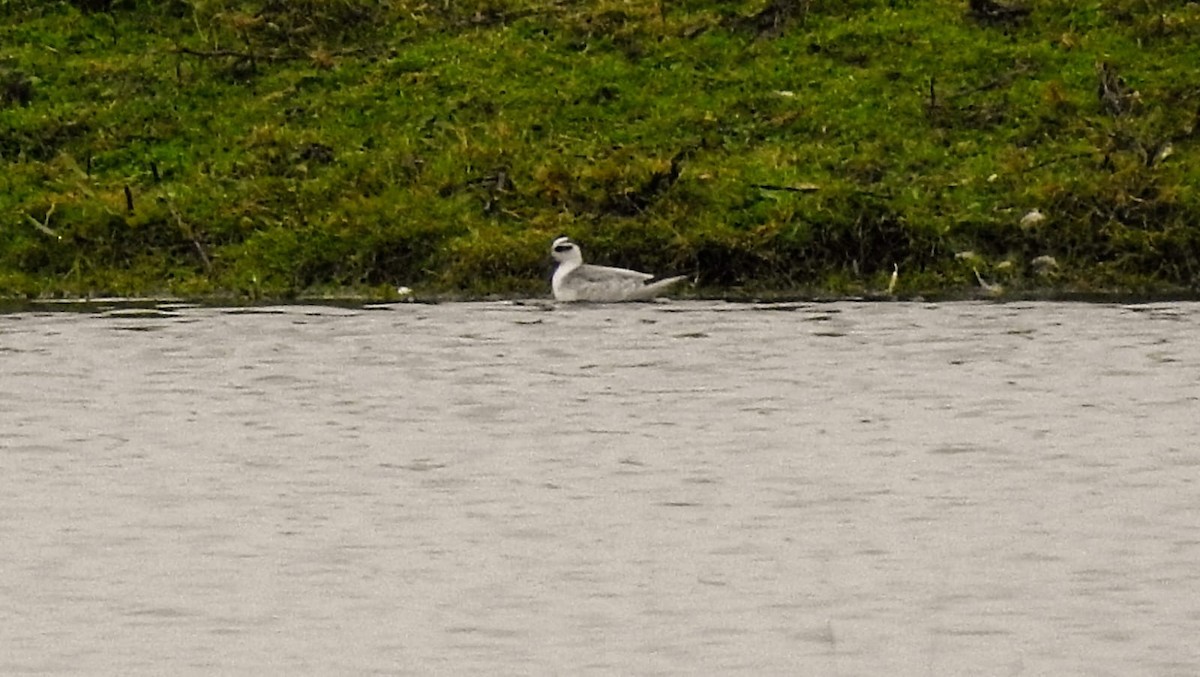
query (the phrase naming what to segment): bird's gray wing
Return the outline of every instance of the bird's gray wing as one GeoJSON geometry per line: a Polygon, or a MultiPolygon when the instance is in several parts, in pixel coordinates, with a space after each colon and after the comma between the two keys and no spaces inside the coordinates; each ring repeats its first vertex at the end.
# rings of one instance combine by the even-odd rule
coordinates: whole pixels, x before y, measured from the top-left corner
{"type": "Polygon", "coordinates": [[[628,269],[584,264],[573,272],[580,280],[592,283],[603,283],[620,279],[627,280],[643,281],[652,279],[654,275],[628,269]]]}

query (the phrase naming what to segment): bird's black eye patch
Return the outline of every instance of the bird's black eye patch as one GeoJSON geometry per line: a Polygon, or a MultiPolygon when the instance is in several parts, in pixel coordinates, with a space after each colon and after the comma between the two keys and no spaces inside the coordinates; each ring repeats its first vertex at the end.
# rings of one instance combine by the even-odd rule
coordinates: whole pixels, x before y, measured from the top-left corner
{"type": "Polygon", "coordinates": [[[563,245],[558,245],[554,247],[554,252],[565,252],[570,250],[575,246],[571,244],[561,244],[563,245]]]}

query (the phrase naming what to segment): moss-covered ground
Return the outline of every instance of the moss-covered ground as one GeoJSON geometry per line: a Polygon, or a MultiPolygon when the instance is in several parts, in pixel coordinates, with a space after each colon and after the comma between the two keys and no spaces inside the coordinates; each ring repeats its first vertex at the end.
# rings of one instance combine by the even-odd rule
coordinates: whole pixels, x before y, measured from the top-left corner
{"type": "Polygon", "coordinates": [[[156,295],[269,298],[332,293],[388,299],[401,284],[430,295],[546,295],[551,239],[570,234],[598,262],[693,277],[698,294],[828,295],[882,292],[899,270],[893,293],[906,296],[1001,287],[1011,293],[1191,293],[1200,284],[1200,3],[1163,0],[1029,0],[1026,13],[984,0],[428,0],[0,0],[0,296],[156,295]]]}

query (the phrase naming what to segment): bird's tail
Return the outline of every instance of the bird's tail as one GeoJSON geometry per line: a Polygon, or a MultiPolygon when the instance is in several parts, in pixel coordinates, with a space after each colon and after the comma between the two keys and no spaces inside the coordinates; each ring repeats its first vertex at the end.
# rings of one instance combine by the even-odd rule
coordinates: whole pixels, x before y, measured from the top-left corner
{"type": "Polygon", "coordinates": [[[686,279],[688,276],[680,275],[647,283],[642,289],[638,297],[645,298],[652,298],[665,291],[672,286],[686,279]]]}

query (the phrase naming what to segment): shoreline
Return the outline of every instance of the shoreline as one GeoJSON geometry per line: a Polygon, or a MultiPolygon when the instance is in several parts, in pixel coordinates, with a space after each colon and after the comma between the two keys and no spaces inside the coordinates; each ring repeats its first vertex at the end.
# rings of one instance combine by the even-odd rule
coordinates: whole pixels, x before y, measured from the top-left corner
{"type": "Polygon", "coordinates": [[[497,295],[474,296],[456,293],[424,294],[418,292],[401,297],[383,298],[352,294],[336,295],[303,295],[288,297],[239,298],[226,296],[192,297],[159,296],[137,297],[100,296],[92,297],[23,298],[0,297],[0,315],[34,312],[100,312],[118,310],[166,310],[186,308],[254,308],[292,306],[319,306],[361,309],[383,306],[499,303],[542,306],[552,308],[640,305],[668,305],[678,302],[722,303],[762,306],[820,305],[838,303],[861,304],[884,303],[938,304],[985,303],[1001,304],[1044,303],[1060,303],[1090,305],[1144,305],[1174,303],[1200,303],[1200,292],[1184,290],[1156,292],[1076,292],[1046,289],[1014,293],[996,294],[977,290],[953,290],[937,294],[914,295],[854,294],[841,295],[790,293],[761,293],[689,294],[669,296],[651,301],[616,303],[558,303],[549,296],[497,295]]]}
{"type": "Polygon", "coordinates": [[[99,295],[239,299],[351,296],[385,300],[402,284],[431,299],[533,296],[544,291],[550,241],[566,235],[582,245],[591,263],[690,277],[702,297],[856,297],[894,290],[899,297],[1189,296],[1200,292],[1200,110],[1194,75],[1200,59],[1200,5],[1029,3],[1029,12],[983,18],[966,3],[799,2],[559,3],[513,0],[485,4],[358,0],[330,3],[21,0],[0,4],[0,295],[19,298],[99,295]]]}

